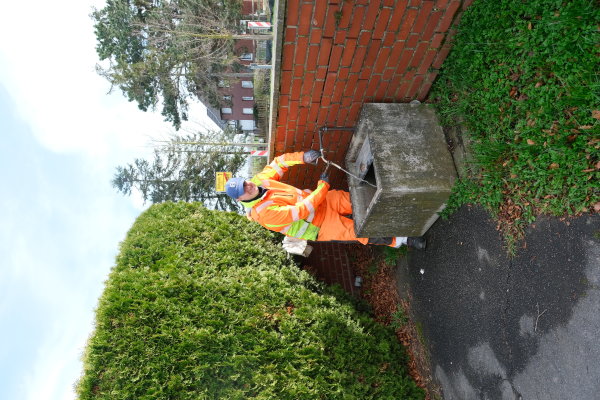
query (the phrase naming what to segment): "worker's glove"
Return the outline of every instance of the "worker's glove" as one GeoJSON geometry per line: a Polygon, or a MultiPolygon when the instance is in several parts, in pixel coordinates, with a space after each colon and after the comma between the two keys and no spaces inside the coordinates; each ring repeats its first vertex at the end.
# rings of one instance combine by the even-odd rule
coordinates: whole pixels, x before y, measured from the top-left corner
{"type": "Polygon", "coordinates": [[[324,181],[328,183],[329,183],[329,174],[326,172],[325,172],[320,175],[320,180],[324,181]]]}
{"type": "Polygon", "coordinates": [[[321,155],[320,151],[316,150],[311,150],[304,152],[303,157],[304,164],[305,163],[314,164],[316,165],[318,158],[322,156],[321,155]]]}

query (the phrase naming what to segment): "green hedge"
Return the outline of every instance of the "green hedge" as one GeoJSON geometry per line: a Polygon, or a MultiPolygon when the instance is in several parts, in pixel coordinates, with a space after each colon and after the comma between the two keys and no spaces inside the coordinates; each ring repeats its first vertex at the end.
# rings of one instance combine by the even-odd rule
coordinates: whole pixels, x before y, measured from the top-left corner
{"type": "Polygon", "coordinates": [[[406,356],[390,329],[376,324],[366,316],[357,312],[347,298],[329,291],[293,265],[275,241],[274,234],[236,214],[206,210],[200,204],[164,203],[153,206],[138,218],[124,242],[97,309],[96,328],[88,343],[84,356],[84,372],[76,387],[80,399],[248,399],[422,399],[424,394],[406,374],[406,356]]]}

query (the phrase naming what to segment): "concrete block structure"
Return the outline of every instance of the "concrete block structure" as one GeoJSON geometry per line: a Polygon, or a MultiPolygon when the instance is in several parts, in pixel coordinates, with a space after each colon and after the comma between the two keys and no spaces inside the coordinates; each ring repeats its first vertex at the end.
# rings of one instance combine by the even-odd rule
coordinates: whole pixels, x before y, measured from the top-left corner
{"type": "Polygon", "coordinates": [[[358,237],[422,236],[438,217],[438,212],[442,210],[450,194],[456,175],[455,167],[436,114],[431,106],[419,104],[384,104],[371,103],[364,105],[346,157],[346,168],[358,178],[350,177],[349,182],[355,228],[358,237]]]}

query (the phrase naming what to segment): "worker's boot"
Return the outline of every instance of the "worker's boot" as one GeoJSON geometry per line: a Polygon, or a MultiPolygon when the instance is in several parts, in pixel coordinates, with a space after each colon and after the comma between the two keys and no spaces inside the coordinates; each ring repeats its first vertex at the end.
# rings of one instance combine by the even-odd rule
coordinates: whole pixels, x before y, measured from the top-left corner
{"type": "Polygon", "coordinates": [[[426,247],[426,239],[422,237],[408,237],[407,240],[407,246],[410,247],[420,250],[425,249],[426,247]]]}

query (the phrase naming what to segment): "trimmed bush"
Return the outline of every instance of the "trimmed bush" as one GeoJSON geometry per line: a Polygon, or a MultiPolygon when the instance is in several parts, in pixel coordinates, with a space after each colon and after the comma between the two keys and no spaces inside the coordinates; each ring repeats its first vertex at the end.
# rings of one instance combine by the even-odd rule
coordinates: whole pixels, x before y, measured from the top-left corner
{"type": "Polygon", "coordinates": [[[98,305],[95,331],[91,337],[84,355],[84,373],[77,385],[79,399],[141,400],[172,399],[422,399],[424,394],[406,374],[406,357],[391,329],[377,324],[354,309],[349,299],[324,287],[294,265],[276,243],[274,234],[236,214],[208,210],[198,204],[180,203],[154,205],[139,217],[127,235],[98,305]]]}

